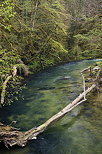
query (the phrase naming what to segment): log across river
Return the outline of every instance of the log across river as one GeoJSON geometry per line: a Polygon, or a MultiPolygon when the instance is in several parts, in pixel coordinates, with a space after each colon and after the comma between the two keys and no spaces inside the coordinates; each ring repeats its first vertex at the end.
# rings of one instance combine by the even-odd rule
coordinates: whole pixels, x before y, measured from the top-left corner
{"type": "MultiPolygon", "coordinates": [[[[69,103],[73,101],[82,91],[82,79],[79,71],[99,60],[87,60],[85,61],[66,64],[49,69],[43,72],[41,72],[31,77],[27,82],[27,88],[23,91],[25,99],[24,101],[20,100],[14,104],[9,107],[4,107],[0,112],[0,121],[10,124],[13,120],[18,122],[13,126],[20,128],[25,131],[35,126],[36,127],[43,123],[52,116],[59,111],[65,107],[69,103]],[[16,107],[16,112],[15,110],[16,107]]],[[[102,105],[101,104],[101,93],[99,97],[92,96],[92,99],[90,99],[94,104],[86,102],[86,103],[76,108],[67,115],[44,133],[39,136],[38,139],[31,142],[23,149],[16,148],[10,150],[11,153],[16,152],[27,154],[32,153],[50,154],[59,153],[63,154],[74,153],[78,154],[83,153],[88,154],[93,153],[97,153],[97,154],[101,152],[102,142],[102,137],[101,122],[102,114],[100,110],[102,105]]],[[[5,148],[1,146],[1,153],[10,153],[5,148]]]]}

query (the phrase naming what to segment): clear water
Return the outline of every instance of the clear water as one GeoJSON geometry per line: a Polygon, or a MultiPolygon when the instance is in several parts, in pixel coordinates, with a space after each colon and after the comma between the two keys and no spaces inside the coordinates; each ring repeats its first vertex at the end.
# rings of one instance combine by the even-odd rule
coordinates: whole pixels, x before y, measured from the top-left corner
{"type": "MultiPolygon", "coordinates": [[[[41,124],[51,117],[53,115],[59,111],[78,96],[82,91],[82,81],[80,71],[86,67],[95,63],[95,62],[101,60],[88,60],[77,62],[73,62],[55,67],[47,69],[44,71],[32,76],[27,80],[27,84],[26,88],[23,92],[24,100],[20,100],[16,102],[10,106],[7,106],[0,110],[0,119],[3,123],[10,124],[14,119],[18,122],[12,126],[17,127],[22,129],[20,130],[27,130],[33,127],[41,124]]],[[[29,142],[26,147],[22,148],[16,147],[7,149],[2,145],[0,145],[0,154],[102,154],[102,121],[101,123],[102,117],[102,94],[92,94],[86,103],[82,104],[74,109],[58,122],[42,134],[38,136],[38,139],[29,142]]]]}

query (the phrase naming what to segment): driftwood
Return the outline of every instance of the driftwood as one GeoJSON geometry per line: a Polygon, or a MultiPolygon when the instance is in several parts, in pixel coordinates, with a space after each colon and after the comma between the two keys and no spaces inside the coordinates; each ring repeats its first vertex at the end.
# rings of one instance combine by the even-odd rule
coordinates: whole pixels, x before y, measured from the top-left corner
{"type": "MultiPolygon", "coordinates": [[[[15,145],[21,146],[22,147],[26,145],[29,140],[31,140],[36,139],[38,135],[45,131],[47,128],[51,126],[57,121],[63,117],[70,111],[80,104],[86,101],[86,95],[94,89],[98,87],[97,86],[96,83],[93,83],[92,86],[91,86],[86,90],[85,84],[85,80],[84,77],[83,72],[87,70],[84,69],[81,73],[83,80],[83,86],[84,92],[79,95],[74,101],[69,104],[59,112],[46,121],[46,122],[39,126],[35,128],[35,127],[25,132],[22,132],[11,126],[6,126],[1,123],[0,124],[0,142],[4,142],[4,143],[6,147],[11,146],[11,147],[15,145]]],[[[90,67],[89,68],[90,70],[90,67]]]]}

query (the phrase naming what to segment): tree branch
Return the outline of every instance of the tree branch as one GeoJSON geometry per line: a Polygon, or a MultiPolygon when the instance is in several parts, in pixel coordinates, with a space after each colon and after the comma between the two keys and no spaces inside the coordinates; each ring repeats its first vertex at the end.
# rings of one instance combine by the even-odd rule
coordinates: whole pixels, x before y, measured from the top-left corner
{"type": "Polygon", "coordinates": [[[2,86],[1,99],[1,103],[0,104],[3,104],[4,102],[6,90],[7,84],[9,80],[16,76],[17,72],[17,67],[15,65],[13,68],[12,75],[9,75],[4,82],[2,86]]]}

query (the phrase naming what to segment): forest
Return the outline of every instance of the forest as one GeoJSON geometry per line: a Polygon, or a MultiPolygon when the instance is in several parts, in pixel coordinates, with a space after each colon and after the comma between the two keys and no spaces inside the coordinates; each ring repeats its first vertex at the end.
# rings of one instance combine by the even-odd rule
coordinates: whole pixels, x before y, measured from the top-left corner
{"type": "Polygon", "coordinates": [[[7,104],[12,102],[11,96],[14,92],[19,93],[20,88],[19,86],[23,77],[28,75],[28,68],[30,74],[37,72],[46,68],[47,67],[67,62],[86,59],[102,58],[102,43],[101,45],[102,39],[102,15],[101,8],[102,4],[101,0],[40,0],[1,0],[0,5],[0,89],[2,92],[3,83],[8,76],[8,75],[12,74],[14,64],[17,68],[17,72],[20,76],[16,76],[14,80],[10,80],[6,88],[7,90],[6,94],[7,104]],[[9,93],[9,89],[11,89],[9,93]]]}
{"type": "MultiPolygon", "coordinates": [[[[100,112],[101,105],[97,106],[97,110],[93,107],[96,106],[96,102],[102,100],[100,94],[102,89],[100,85],[102,85],[102,0],[1,0],[0,3],[0,117],[0,143],[3,141],[6,147],[17,145],[23,147],[31,140],[36,139],[38,135],[45,131],[48,127],[66,115],[70,111],[81,103],[86,102],[86,109],[90,110],[90,114],[85,117],[91,117],[91,110],[87,105],[88,101],[86,95],[91,91],[96,90],[99,95],[97,99],[94,97],[94,93],[88,97],[89,101],[96,100],[96,101],[92,107],[95,118],[100,117],[97,121],[92,120],[100,129],[100,119],[102,118],[100,112]],[[43,104],[46,103],[46,110],[47,112],[45,120],[39,112],[45,112],[43,104]],[[16,123],[15,119],[18,120],[18,126],[25,132],[19,131],[19,128],[12,127],[12,123],[16,123]],[[18,108],[14,110],[12,117],[8,107],[10,105],[12,111],[12,104],[18,108]],[[8,117],[6,122],[11,122],[11,124],[6,125],[1,122],[5,121],[5,117],[8,117]],[[37,104],[36,106],[33,106],[31,101],[32,97],[37,104]],[[67,95],[70,95],[69,99],[72,103],[67,104],[67,95]],[[34,124],[33,118],[40,123],[35,122],[38,126],[34,127],[33,122],[34,124]],[[22,105],[20,106],[16,103],[22,100],[22,105]],[[22,90],[24,93],[26,100],[23,99],[22,90]],[[19,107],[23,108],[22,112],[25,111],[23,115],[19,107]],[[85,77],[83,72],[88,72],[88,76],[85,73],[85,77]],[[58,106],[53,105],[54,101],[58,106]],[[29,80],[29,85],[25,86],[29,80]],[[83,93],[81,88],[79,87],[83,86],[83,93]],[[33,116],[33,111],[36,114],[33,116]],[[39,108],[39,101],[41,105],[39,108]],[[18,116],[16,112],[20,113],[18,116]],[[24,101],[27,103],[25,106],[24,101]],[[80,83],[82,79],[83,83],[80,83]],[[68,84],[69,87],[65,86],[68,84]],[[51,67],[51,72],[49,71],[51,67]],[[86,75],[87,79],[85,79],[86,75]]],[[[78,117],[84,119],[81,113],[85,112],[85,108],[81,111],[78,107],[78,111],[72,113],[70,119],[74,117],[74,121],[68,123],[71,127],[78,117]],[[81,112],[79,114],[76,115],[77,112],[81,112]]],[[[101,138],[99,138],[100,131],[96,131],[96,127],[92,124],[91,126],[86,123],[81,126],[80,130],[83,130],[84,126],[86,130],[93,130],[93,134],[97,132],[96,137],[97,135],[100,143],[101,138]]],[[[65,124],[61,124],[60,129],[64,131],[66,124],[64,120],[65,124]]],[[[82,148],[83,154],[90,154],[90,152],[85,153],[85,152],[82,148]]],[[[96,147],[97,154],[101,154],[97,150],[96,147]]],[[[78,154],[81,154],[79,149],[78,154]]],[[[59,127],[54,126],[58,129],[59,127]]],[[[88,134],[90,137],[91,133],[88,134]]],[[[100,147],[98,147],[99,151],[100,147]]],[[[50,153],[54,154],[54,152],[50,153]]]]}

